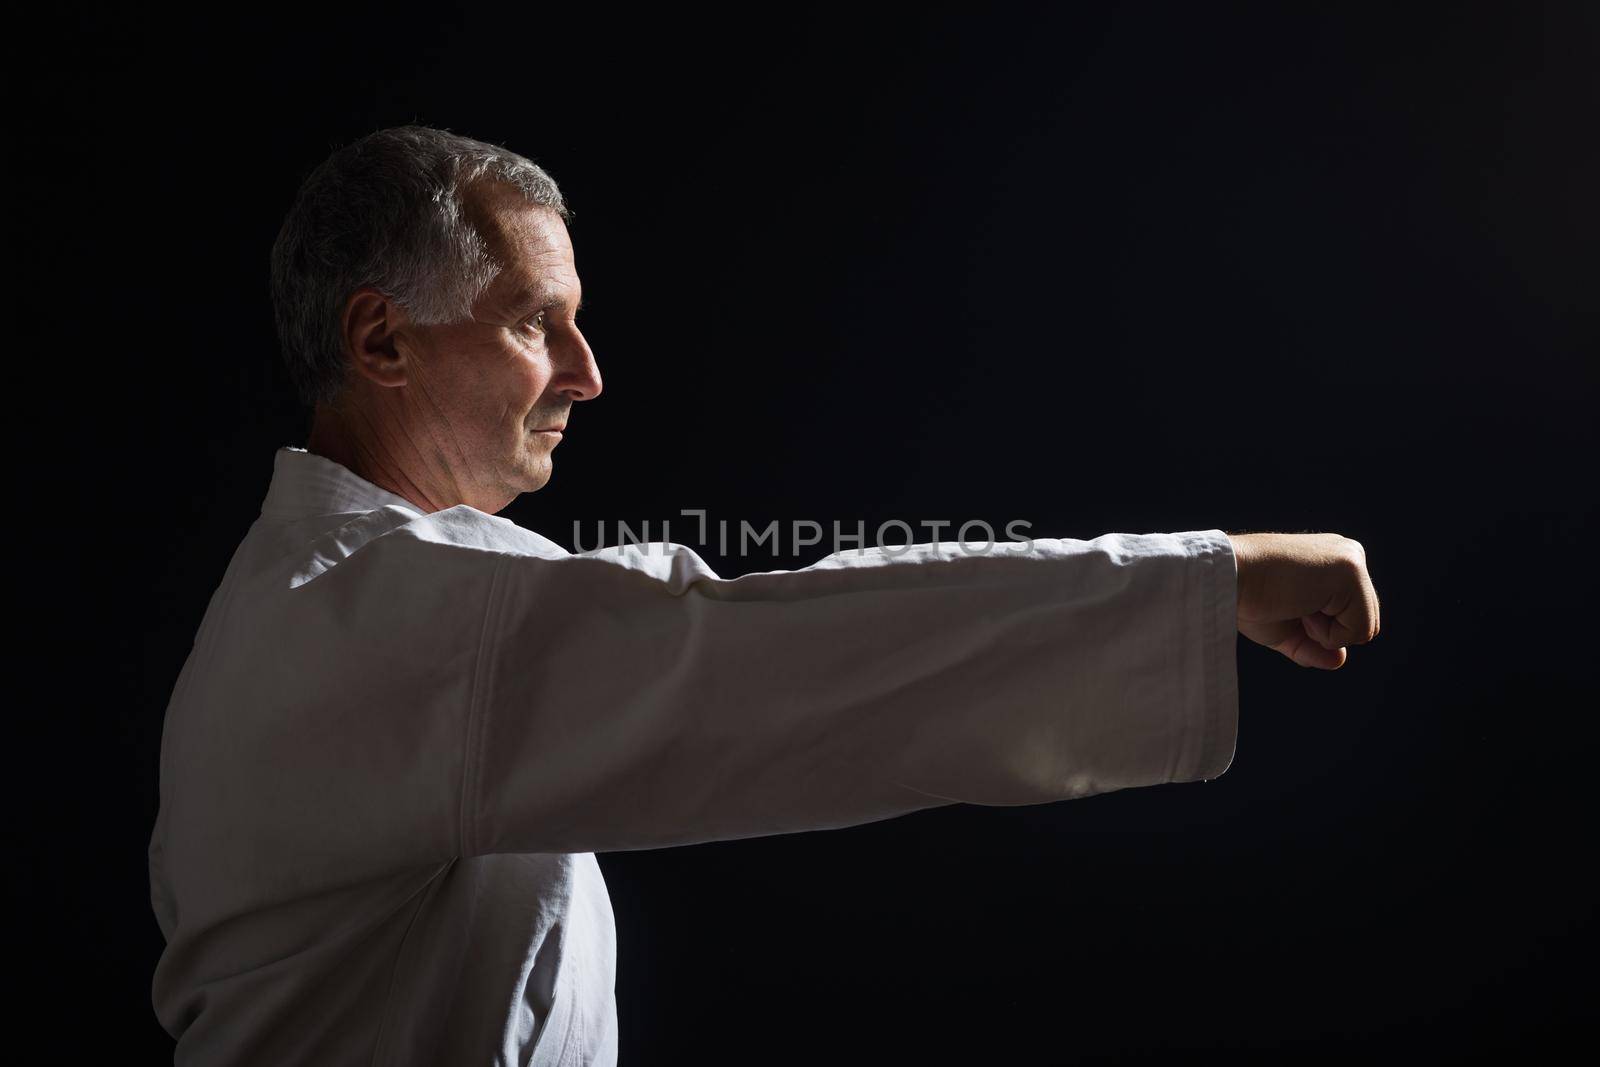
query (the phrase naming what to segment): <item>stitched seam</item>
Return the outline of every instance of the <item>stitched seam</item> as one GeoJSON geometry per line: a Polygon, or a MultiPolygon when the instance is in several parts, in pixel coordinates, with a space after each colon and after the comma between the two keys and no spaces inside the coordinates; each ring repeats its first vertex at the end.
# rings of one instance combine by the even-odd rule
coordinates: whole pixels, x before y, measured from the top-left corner
{"type": "Polygon", "coordinates": [[[1182,709],[1183,727],[1170,781],[1190,782],[1207,763],[1216,712],[1211,697],[1211,662],[1214,631],[1214,546],[1203,534],[1184,537],[1186,557],[1180,600],[1184,622],[1180,643],[1180,666],[1175,705],[1182,709]]]}
{"type": "Polygon", "coordinates": [[[1172,741],[1161,782],[1179,781],[1191,748],[1194,729],[1190,683],[1191,663],[1189,654],[1191,615],[1194,584],[1195,546],[1188,538],[1177,537],[1183,555],[1176,560],[1177,609],[1170,614],[1173,620],[1173,638],[1165,644],[1168,660],[1161,663],[1162,672],[1172,679],[1172,690],[1166,703],[1170,721],[1168,729],[1172,741]]]}
{"type": "Polygon", "coordinates": [[[433,890],[434,884],[440,874],[450,869],[456,860],[450,860],[441,865],[419,891],[417,903],[392,961],[390,979],[378,1030],[369,1064],[375,1065],[379,1062],[378,1055],[383,1050],[389,1029],[390,1013],[398,978],[399,964],[412,931],[421,912],[433,890]]]}
{"type": "Polygon", "coordinates": [[[1223,573],[1227,559],[1214,539],[1209,539],[1206,547],[1202,602],[1203,629],[1200,650],[1201,693],[1204,709],[1195,764],[1189,772],[1190,779],[1210,773],[1219,748],[1224,710],[1223,678],[1218,668],[1218,651],[1226,640],[1219,621],[1222,599],[1227,595],[1223,573]]]}
{"type": "Polygon", "coordinates": [[[1209,766],[1210,754],[1214,746],[1212,738],[1217,711],[1213,691],[1215,632],[1215,583],[1216,561],[1214,557],[1214,547],[1208,539],[1203,544],[1199,559],[1203,570],[1198,583],[1198,609],[1201,617],[1200,640],[1196,649],[1199,697],[1201,704],[1201,712],[1196,725],[1195,748],[1192,761],[1186,769],[1186,777],[1192,779],[1201,769],[1209,766]]]}
{"type": "Polygon", "coordinates": [[[496,611],[506,557],[497,560],[491,575],[490,587],[485,599],[484,614],[479,636],[473,682],[468,704],[468,717],[464,746],[458,834],[460,855],[476,855],[477,835],[478,778],[481,772],[483,738],[486,733],[484,723],[494,648],[489,638],[496,611]]]}

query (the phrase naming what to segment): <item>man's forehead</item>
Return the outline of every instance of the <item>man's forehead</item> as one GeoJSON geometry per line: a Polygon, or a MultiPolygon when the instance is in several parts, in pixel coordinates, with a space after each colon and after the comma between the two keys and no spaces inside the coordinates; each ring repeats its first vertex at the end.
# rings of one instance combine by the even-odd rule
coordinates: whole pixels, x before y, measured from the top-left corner
{"type": "Polygon", "coordinates": [[[573,260],[573,251],[564,223],[554,209],[527,202],[516,189],[498,183],[476,192],[471,210],[474,223],[503,269],[495,287],[517,302],[536,301],[543,303],[576,298],[579,284],[573,260]]]}
{"type": "Polygon", "coordinates": [[[498,256],[571,258],[571,245],[565,224],[555,209],[527,201],[516,188],[499,182],[474,185],[464,204],[471,223],[498,256]]]}

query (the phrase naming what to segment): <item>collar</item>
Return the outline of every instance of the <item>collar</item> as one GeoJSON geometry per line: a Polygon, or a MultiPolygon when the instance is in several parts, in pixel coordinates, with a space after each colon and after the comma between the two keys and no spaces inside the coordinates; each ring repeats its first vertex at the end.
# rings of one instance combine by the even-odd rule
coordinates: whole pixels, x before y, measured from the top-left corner
{"type": "Polygon", "coordinates": [[[360,477],[343,465],[298,447],[286,446],[278,449],[275,456],[273,476],[261,510],[263,515],[290,520],[320,515],[365,512],[389,505],[395,505],[417,514],[422,512],[411,502],[360,477]]]}

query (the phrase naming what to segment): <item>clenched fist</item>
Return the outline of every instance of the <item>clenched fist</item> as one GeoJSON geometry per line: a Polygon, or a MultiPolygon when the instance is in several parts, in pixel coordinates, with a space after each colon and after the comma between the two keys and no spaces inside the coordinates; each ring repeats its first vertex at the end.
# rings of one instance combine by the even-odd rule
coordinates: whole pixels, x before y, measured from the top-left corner
{"type": "Polygon", "coordinates": [[[1357,541],[1332,533],[1307,534],[1230,534],[1237,564],[1237,624],[1239,632],[1254,642],[1276,650],[1300,665],[1332,670],[1345,664],[1347,645],[1368,643],[1379,633],[1379,600],[1367,570],[1364,550],[1357,541]]]}

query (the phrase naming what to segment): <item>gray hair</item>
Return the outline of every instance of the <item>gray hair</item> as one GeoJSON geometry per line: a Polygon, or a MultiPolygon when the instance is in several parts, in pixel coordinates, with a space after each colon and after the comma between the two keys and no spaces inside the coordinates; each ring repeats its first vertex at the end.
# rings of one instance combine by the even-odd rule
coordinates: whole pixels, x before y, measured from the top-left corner
{"type": "Polygon", "coordinates": [[[334,152],[305,179],[280,230],[271,254],[271,287],[276,327],[291,379],[305,404],[331,403],[341,391],[347,371],[341,326],[344,304],[356,289],[370,285],[396,301],[419,324],[453,323],[469,319],[472,307],[503,267],[470,219],[466,197],[478,180],[500,181],[518,189],[529,203],[549,207],[568,223],[572,216],[554,179],[535,163],[504,148],[433,128],[411,125],[376,131],[334,152]]]}

